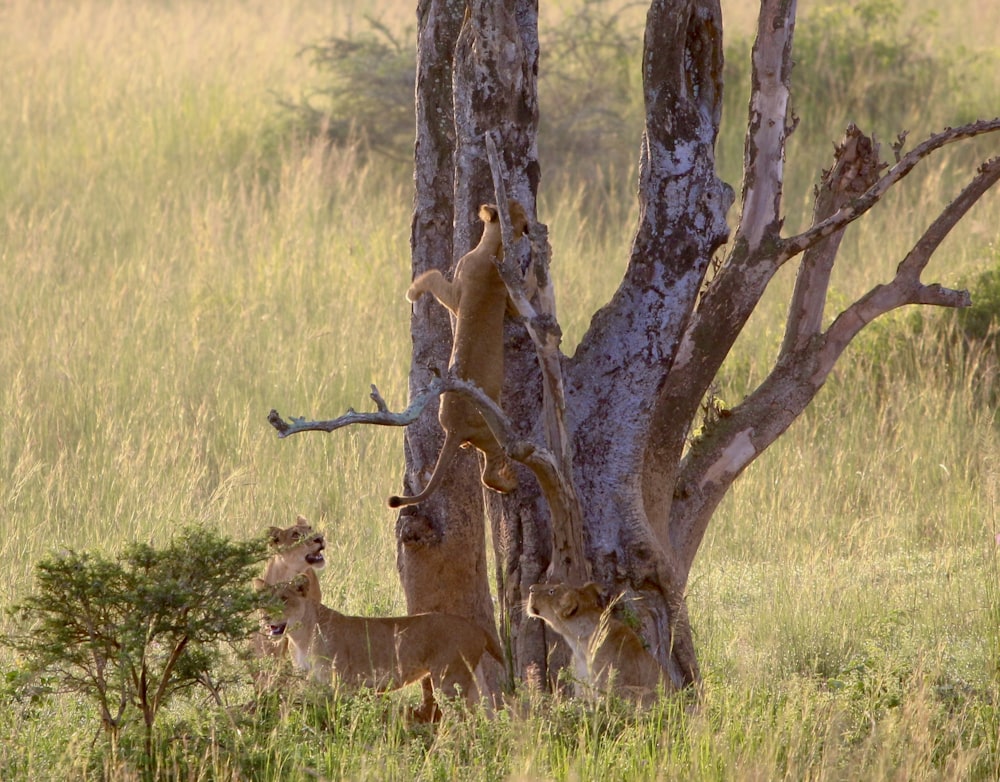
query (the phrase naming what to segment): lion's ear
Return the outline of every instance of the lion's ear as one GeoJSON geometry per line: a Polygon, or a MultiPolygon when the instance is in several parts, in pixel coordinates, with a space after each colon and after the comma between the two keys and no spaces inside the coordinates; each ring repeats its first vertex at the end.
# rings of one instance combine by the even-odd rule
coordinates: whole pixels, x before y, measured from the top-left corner
{"type": "Polygon", "coordinates": [[[559,601],[558,610],[559,616],[565,619],[575,615],[579,608],[579,600],[575,591],[567,591],[561,597],[559,601]]]}
{"type": "Polygon", "coordinates": [[[304,525],[308,526],[309,523],[305,516],[299,513],[296,518],[296,523],[299,525],[304,525]]]}
{"type": "Polygon", "coordinates": [[[295,577],[291,583],[294,593],[304,597],[306,596],[309,590],[309,582],[305,574],[300,574],[295,577]]]}
{"type": "Polygon", "coordinates": [[[268,528],[267,538],[269,545],[273,546],[277,545],[280,539],[280,535],[284,531],[276,526],[272,526],[268,528]]]}
{"type": "Polygon", "coordinates": [[[596,582],[589,582],[580,589],[580,594],[595,604],[598,608],[603,608],[605,603],[601,588],[596,582]]]}

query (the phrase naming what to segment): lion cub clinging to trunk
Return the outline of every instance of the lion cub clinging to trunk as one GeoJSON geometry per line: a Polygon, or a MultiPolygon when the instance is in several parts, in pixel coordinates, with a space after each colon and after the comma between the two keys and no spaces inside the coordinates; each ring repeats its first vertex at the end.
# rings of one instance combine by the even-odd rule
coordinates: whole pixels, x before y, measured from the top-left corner
{"type": "Polygon", "coordinates": [[[661,684],[668,693],[674,688],[667,674],[645,647],[637,634],[602,606],[597,585],[592,582],[578,589],[564,584],[537,584],[530,587],[527,608],[528,614],[542,619],[563,636],[571,648],[576,676],[581,682],[598,691],[605,691],[610,684],[617,693],[643,704],[653,701],[661,684]]]}
{"type": "MultiPolygon", "coordinates": [[[[455,315],[455,329],[450,368],[457,376],[478,386],[493,400],[499,403],[503,378],[503,322],[508,300],[507,288],[496,267],[496,258],[502,258],[501,230],[496,205],[482,205],[478,213],[484,224],[483,235],[477,247],[459,260],[451,283],[437,270],[427,271],[414,280],[406,295],[412,303],[428,291],[455,315]]],[[[421,503],[434,492],[459,448],[471,443],[485,456],[480,480],[486,487],[501,493],[512,491],[518,485],[513,467],[482,416],[471,401],[458,392],[447,392],[441,395],[439,419],[446,436],[434,470],[423,491],[415,496],[394,496],[389,499],[390,508],[421,503]]],[[[526,213],[520,203],[511,199],[509,209],[515,239],[527,232],[528,223],[526,213]]]]}
{"type": "Polygon", "coordinates": [[[300,577],[289,583],[271,587],[258,578],[253,585],[259,591],[272,589],[276,600],[274,611],[265,617],[272,639],[287,638],[294,662],[299,668],[309,671],[313,681],[330,684],[332,672],[350,686],[365,686],[380,690],[395,689],[428,677],[433,688],[425,688],[423,713],[433,713],[433,691],[440,690],[451,697],[459,688],[470,705],[476,703],[478,692],[473,672],[485,651],[502,663],[502,654],[492,638],[468,619],[442,613],[428,613],[399,617],[366,617],[348,616],[308,599],[306,582],[300,577]]]}

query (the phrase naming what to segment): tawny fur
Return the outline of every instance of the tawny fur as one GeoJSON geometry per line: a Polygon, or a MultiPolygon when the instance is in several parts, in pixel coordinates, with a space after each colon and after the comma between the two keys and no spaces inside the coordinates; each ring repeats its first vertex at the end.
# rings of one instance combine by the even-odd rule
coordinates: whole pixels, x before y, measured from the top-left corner
{"type": "Polygon", "coordinates": [[[433,711],[433,693],[439,691],[450,697],[460,692],[471,706],[479,699],[474,671],[485,652],[502,663],[502,655],[493,638],[466,618],[437,612],[398,617],[361,617],[345,615],[307,598],[307,585],[300,579],[271,588],[259,579],[254,582],[257,591],[274,590],[276,612],[266,618],[273,638],[287,638],[294,663],[316,682],[330,684],[334,673],[338,680],[351,687],[363,686],[382,691],[394,689],[429,678],[431,687],[425,687],[423,712],[433,711]]]}
{"type": "Polygon", "coordinates": [[[611,614],[611,610],[603,607],[597,584],[589,583],[579,589],[563,584],[537,584],[530,587],[527,608],[528,614],[542,619],[564,638],[572,651],[574,669],[577,679],[594,694],[605,692],[610,688],[620,695],[646,705],[655,699],[659,686],[669,693],[673,688],[668,675],[644,646],[639,636],[630,628],[611,614]]]}
{"type": "MultiPolygon", "coordinates": [[[[326,548],[323,533],[315,532],[304,516],[298,515],[294,525],[283,529],[273,526],[267,532],[268,548],[273,554],[266,564],[262,581],[269,586],[290,581],[299,576],[304,576],[307,587],[307,598],[316,603],[321,602],[321,589],[316,571],[324,567],[325,561],[322,551],[326,548]]],[[[283,657],[287,647],[287,641],[273,642],[262,633],[254,638],[253,647],[256,656],[283,657]]]]}
{"type": "MultiPolygon", "coordinates": [[[[427,271],[414,280],[406,295],[412,303],[428,291],[455,315],[455,331],[450,363],[451,370],[459,377],[474,383],[499,405],[503,376],[503,322],[508,303],[508,292],[495,263],[503,254],[499,219],[495,205],[482,205],[478,213],[484,224],[483,235],[477,247],[459,260],[451,283],[437,270],[427,271]]],[[[518,485],[514,469],[486,422],[471,401],[459,393],[447,392],[440,398],[439,419],[446,436],[434,470],[423,491],[414,496],[394,496],[389,499],[390,508],[421,503],[436,490],[459,448],[471,444],[484,455],[481,479],[484,486],[500,493],[510,492],[518,485]]],[[[509,208],[514,235],[517,239],[527,231],[528,222],[524,209],[517,201],[510,200],[509,208]]]]}

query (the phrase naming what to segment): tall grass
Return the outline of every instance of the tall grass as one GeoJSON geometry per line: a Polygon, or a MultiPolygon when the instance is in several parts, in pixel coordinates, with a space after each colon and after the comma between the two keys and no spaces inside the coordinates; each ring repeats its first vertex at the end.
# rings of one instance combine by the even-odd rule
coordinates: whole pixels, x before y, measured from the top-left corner
{"type": "MultiPolygon", "coordinates": [[[[369,428],[278,440],[265,422],[267,410],[322,418],[364,405],[372,381],[394,407],[405,402],[409,357],[407,285],[411,184],[408,174],[348,147],[330,152],[296,137],[276,102],[316,78],[297,50],[322,35],[360,25],[368,4],[231,2],[13,1],[0,8],[0,214],[0,381],[0,605],[10,605],[30,590],[33,562],[56,547],[118,549],[128,540],[162,540],[179,524],[202,520],[240,538],[303,513],[328,533],[330,563],[321,578],[328,603],[352,612],[392,613],[404,610],[394,568],[393,516],[383,505],[402,471],[400,432],[369,428]]],[[[434,732],[400,718],[413,696],[327,698],[307,691],[246,710],[179,701],[161,727],[160,776],[196,779],[875,779],[994,778],[998,772],[1000,602],[996,543],[1000,440],[978,358],[959,363],[943,327],[914,332],[902,318],[852,348],[814,406],[739,482],[716,517],[691,578],[691,612],[706,680],[698,702],[670,701],[641,716],[612,704],[594,709],[525,692],[497,718],[448,719],[434,732]]],[[[542,217],[551,227],[561,317],[570,351],[624,268],[634,205],[612,196],[598,209],[568,173],[543,193],[542,217]]],[[[86,705],[64,697],[36,700],[0,686],[0,777],[6,779],[137,778],[127,762],[110,760],[90,743],[97,727],[86,705]]],[[[960,155],[929,166],[922,180],[850,233],[835,296],[844,302],[884,278],[969,167],[960,155]]],[[[719,389],[734,400],[762,378],[779,340],[790,276],[785,274],[754,319],[719,389]]],[[[995,255],[999,205],[994,194],[943,248],[928,277],[954,283],[995,255]]],[[[951,110],[995,115],[996,83],[971,80],[960,94],[942,91],[909,128],[920,137],[955,119],[951,110]]],[[[845,121],[817,96],[796,106],[822,127],[794,157],[804,194],[845,121]]],[[[723,132],[724,160],[739,159],[739,129],[723,132]]],[[[790,226],[806,218],[805,195],[788,204],[790,226]]],[[[412,23],[388,5],[374,12],[389,25],[412,23]]],[[[17,672],[21,662],[0,652],[0,672],[17,672]]],[[[726,117],[737,129],[744,109],[738,101],[726,117]]],[[[246,703],[251,693],[237,688],[228,703],[246,703]]],[[[938,24],[935,46],[953,45],[938,24]]]]}

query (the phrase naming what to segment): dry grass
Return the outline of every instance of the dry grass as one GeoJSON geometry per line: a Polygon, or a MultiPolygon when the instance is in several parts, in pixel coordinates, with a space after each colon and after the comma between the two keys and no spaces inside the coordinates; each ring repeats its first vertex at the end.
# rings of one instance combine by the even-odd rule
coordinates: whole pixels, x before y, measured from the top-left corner
{"type": "MultiPolygon", "coordinates": [[[[115,549],[131,539],[164,539],[177,524],[201,520],[240,538],[303,513],[325,529],[332,544],[322,583],[331,603],[353,612],[401,612],[392,517],[383,500],[398,487],[402,461],[400,432],[366,429],[277,440],[263,418],[272,406],[287,415],[332,416],[367,403],[368,384],[375,381],[393,407],[404,403],[409,356],[407,286],[411,181],[405,171],[290,140],[273,94],[295,94],[313,75],[295,52],[318,36],[359,22],[368,5],[332,8],[325,3],[67,2],[12,1],[0,8],[0,213],[0,250],[7,294],[0,298],[0,557],[0,603],[11,604],[30,587],[33,562],[56,547],[115,549]]],[[[693,575],[690,606],[707,682],[697,709],[671,702],[641,718],[610,706],[593,712],[571,702],[533,701],[530,715],[448,722],[434,735],[401,724],[397,701],[344,699],[331,706],[303,697],[236,718],[241,729],[201,703],[171,715],[168,762],[188,778],[763,779],[986,779],[996,776],[1000,606],[996,542],[1000,454],[994,410],[983,404],[972,377],[930,338],[912,350],[872,343],[853,349],[813,407],[739,482],[716,517],[693,575]]],[[[544,193],[544,220],[551,225],[561,315],[570,350],[622,273],[632,226],[632,203],[587,213],[578,187],[544,193]]],[[[970,168],[960,155],[933,163],[911,188],[851,233],[835,285],[841,303],[883,279],[970,168]]],[[[89,714],[67,699],[27,703],[0,689],[8,717],[0,721],[0,778],[92,778],[89,714]]],[[[791,269],[759,311],[727,372],[720,392],[734,401],[764,375],[780,334],[791,269]]],[[[1000,205],[992,194],[941,250],[928,278],[951,282],[995,259],[1000,205]]],[[[801,181],[810,183],[829,146],[790,157],[801,181]]],[[[945,104],[912,131],[922,138],[947,121],[945,104]]],[[[969,19],[977,2],[941,8],[942,18],[969,19]]],[[[971,26],[942,24],[937,33],[945,46],[971,26]]],[[[996,87],[974,82],[969,94],[996,98],[996,87]]],[[[789,224],[802,219],[806,205],[790,203],[789,224]]],[[[15,671],[19,662],[0,652],[0,671],[15,671]]],[[[114,768],[108,777],[134,779],[134,770],[114,768]]],[[[381,17],[410,24],[394,6],[381,17]]]]}

